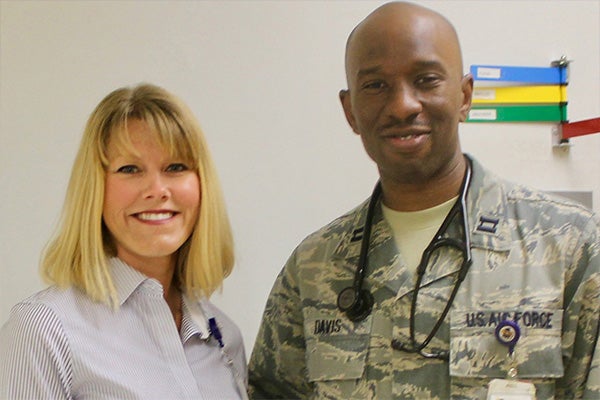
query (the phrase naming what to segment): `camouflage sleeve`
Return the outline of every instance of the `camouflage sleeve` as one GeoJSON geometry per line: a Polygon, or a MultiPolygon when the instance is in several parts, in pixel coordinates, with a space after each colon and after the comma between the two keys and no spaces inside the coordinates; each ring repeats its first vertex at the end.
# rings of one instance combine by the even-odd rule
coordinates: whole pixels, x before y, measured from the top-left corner
{"type": "Polygon", "coordinates": [[[311,391],[307,378],[305,356],[305,340],[303,334],[303,319],[296,270],[296,257],[294,252],[290,258],[276,280],[269,297],[263,316],[262,321],[249,364],[249,385],[250,399],[296,399],[307,398],[311,391]]]}
{"type": "MultiPolygon", "coordinates": [[[[595,336],[596,343],[593,353],[590,369],[583,398],[586,399],[600,399],[600,341],[598,341],[598,332],[600,329],[600,317],[596,311],[596,338],[595,336]]],[[[600,289],[596,290],[600,291],[600,289]]]]}
{"type": "Polygon", "coordinates": [[[598,219],[592,218],[583,232],[580,244],[575,250],[575,268],[568,272],[565,294],[565,310],[563,340],[563,358],[565,362],[565,373],[563,378],[557,382],[557,398],[600,399],[600,352],[598,345],[600,309],[600,226],[598,219]]]}

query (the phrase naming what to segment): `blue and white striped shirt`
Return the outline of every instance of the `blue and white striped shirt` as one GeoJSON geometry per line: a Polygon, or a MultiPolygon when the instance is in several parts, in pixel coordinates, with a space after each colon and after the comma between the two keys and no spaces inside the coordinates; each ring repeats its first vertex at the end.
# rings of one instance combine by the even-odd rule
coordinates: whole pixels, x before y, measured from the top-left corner
{"type": "MultiPolygon", "coordinates": [[[[120,302],[118,310],[92,300],[76,288],[62,289],[52,286],[34,295],[14,307],[8,320],[0,331],[0,399],[241,399],[234,378],[234,370],[226,364],[217,342],[210,335],[206,325],[194,321],[190,313],[191,307],[199,307],[184,298],[181,330],[178,331],[169,308],[163,297],[162,286],[156,281],[145,276],[117,259],[112,259],[113,277],[120,302]]],[[[222,333],[226,351],[242,379],[246,381],[246,360],[240,331],[234,323],[212,304],[207,301],[201,303],[205,313],[214,316],[222,333]]]]}

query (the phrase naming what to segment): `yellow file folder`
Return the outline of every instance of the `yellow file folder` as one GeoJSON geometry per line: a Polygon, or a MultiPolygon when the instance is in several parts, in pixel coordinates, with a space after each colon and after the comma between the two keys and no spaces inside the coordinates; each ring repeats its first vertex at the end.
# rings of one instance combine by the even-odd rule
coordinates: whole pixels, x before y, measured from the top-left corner
{"type": "Polygon", "coordinates": [[[537,86],[514,86],[492,87],[474,87],[473,100],[473,104],[516,104],[533,103],[537,104],[558,103],[566,103],[567,99],[566,86],[562,85],[541,85],[537,86]]]}

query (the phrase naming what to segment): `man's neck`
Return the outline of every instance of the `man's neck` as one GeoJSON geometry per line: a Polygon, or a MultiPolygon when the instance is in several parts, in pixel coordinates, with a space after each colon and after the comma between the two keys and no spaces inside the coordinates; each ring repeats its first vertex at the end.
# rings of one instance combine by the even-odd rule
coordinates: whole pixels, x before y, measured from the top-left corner
{"type": "Polygon", "coordinates": [[[384,179],[382,176],[382,190],[383,194],[382,198],[385,205],[392,210],[401,211],[417,211],[427,209],[443,203],[458,195],[465,173],[466,160],[458,163],[449,171],[425,182],[415,183],[410,183],[402,182],[391,179],[384,179]]]}

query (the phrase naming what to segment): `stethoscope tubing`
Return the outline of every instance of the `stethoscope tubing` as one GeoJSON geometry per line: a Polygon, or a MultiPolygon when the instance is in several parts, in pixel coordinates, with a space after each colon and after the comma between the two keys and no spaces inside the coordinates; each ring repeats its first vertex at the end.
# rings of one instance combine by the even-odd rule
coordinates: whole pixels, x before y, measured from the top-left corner
{"type": "MultiPolygon", "coordinates": [[[[437,358],[448,359],[448,352],[432,353],[424,352],[425,348],[433,338],[441,326],[451,307],[458,291],[469,270],[472,263],[471,246],[466,200],[471,181],[472,169],[470,158],[465,157],[466,163],[464,175],[459,192],[459,197],[446,217],[432,240],[424,251],[420,262],[417,268],[417,277],[414,288],[411,304],[409,328],[410,332],[410,344],[403,344],[396,340],[392,340],[392,347],[396,349],[419,354],[427,358],[437,358]],[[418,296],[421,285],[431,254],[437,249],[444,246],[453,247],[462,253],[463,261],[453,289],[444,309],[426,339],[418,345],[415,338],[415,318],[418,296]],[[463,229],[463,244],[458,240],[443,236],[458,213],[461,213],[463,229]]],[[[352,321],[357,322],[367,317],[371,310],[369,308],[362,312],[352,309],[360,297],[362,291],[366,291],[363,287],[368,261],[369,246],[375,210],[381,196],[382,187],[379,180],[374,189],[370,199],[364,224],[358,265],[352,287],[343,290],[338,298],[338,307],[343,310],[352,321]],[[340,295],[351,290],[354,292],[354,302],[352,306],[340,307],[340,295]]]]}
{"type": "Polygon", "coordinates": [[[382,188],[380,180],[378,181],[373,191],[370,202],[368,206],[366,218],[363,230],[363,237],[361,242],[361,246],[358,265],[360,265],[355,274],[354,287],[357,294],[361,291],[366,273],[369,247],[375,209],[377,204],[377,200],[381,197],[382,188]]]}
{"type": "Polygon", "coordinates": [[[421,261],[417,269],[417,278],[414,289],[411,303],[410,318],[410,335],[411,347],[403,346],[404,350],[418,352],[422,355],[428,358],[427,353],[423,354],[423,350],[431,341],[439,329],[451,307],[458,291],[472,263],[469,228],[466,209],[466,197],[471,179],[471,167],[470,162],[467,158],[467,163],[465,173],[461,187],[459,197],[435,235],[434,238],[424,251],[421,261]],[[452,247],[462,252],[463,260],[455,284],[446,305],[429,334],[421,344],[417,345],[415,337],[415,317],[417,304],[417,300],[424,274],[431,255],[435,250],[444,246],[452,247]],[[451,222],[459,212],[463,215],[463,229],[464,243],[461,243],[455,239],[443,237],[451,222]]]}

